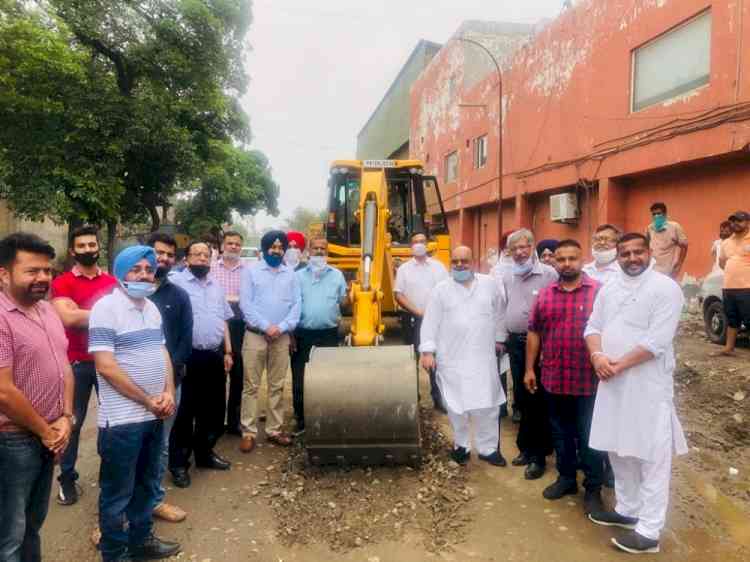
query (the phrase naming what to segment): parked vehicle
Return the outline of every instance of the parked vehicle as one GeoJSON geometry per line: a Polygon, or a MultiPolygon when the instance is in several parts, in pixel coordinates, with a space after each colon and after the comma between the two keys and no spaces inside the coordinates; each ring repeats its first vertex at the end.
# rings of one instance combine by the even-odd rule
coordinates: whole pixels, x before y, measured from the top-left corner
{"type": "Polygon", "coordinates": [[[710,273],[704,280],[698,295],[699,300],[702,306],[705,330],[708,338],[714,343],[719,344],[724,344],[726,340],[727,324],[727,319],[724,310],[722,297],[723,275],[722,271],[710,273]]]}
{"type": "Polygon", "coordinates": [[[258,247],[242,247],[241,252],[240,258],[242,262],[248,264],[256,262],[260,259],[260,253],[258,247]]]}

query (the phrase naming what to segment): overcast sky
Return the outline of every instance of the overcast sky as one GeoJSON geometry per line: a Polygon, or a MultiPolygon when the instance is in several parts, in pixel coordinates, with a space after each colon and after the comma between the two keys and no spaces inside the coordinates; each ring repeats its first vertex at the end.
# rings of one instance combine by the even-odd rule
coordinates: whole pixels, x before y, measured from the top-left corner
{"type": "Polygon", "coordinates": [[[324,209],[328,166],[331,160],[355,157],[356,137],[420,39],[445,43],[465,19],[533,23],[544,17],[553,17],[561,11],[562,0],[254,0],[254,22],[249,36],[253,51],[247,56],[251,85],[243,104],[250,115],[254,138],[253,147],[261,150],[269,157],[276,181],[281,185],[279,218],[258,216],[258,227],[278,225],[298,206],[316,209],[324,209]]]}

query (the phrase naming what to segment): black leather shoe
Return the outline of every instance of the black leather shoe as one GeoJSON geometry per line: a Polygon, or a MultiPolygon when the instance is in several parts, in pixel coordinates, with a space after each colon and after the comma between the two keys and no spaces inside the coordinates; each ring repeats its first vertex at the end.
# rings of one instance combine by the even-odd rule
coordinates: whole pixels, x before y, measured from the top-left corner
{"type": "Polygon", "coordinates": [[[521,414],[520,410],[514,409],[512,416],[512,423],[517,424],[521,423],[521,414]]]}
{"type": "Polygon", "coordinates": [[[171,469],[172,479],[175,486],[179,488],[188,488],[191,484],[191,479],[188,470],[184,468],[171,469]]]}
{"type": "Polygon", "coordinates": [[[506,460],[499,451],[495,451],[489,455],[478,455],[480,459],[494,466],[503,467],[507,466],[507,462],[506,460]]]}
{"type": "Polygon", "coordinates": [[[574,495],[578,493],[577,483],[574,481],[568,481],[558,478],[555,482],[543,490],[543,498],[550,500],[556,500],[560,499],[566,495],[574,495]]]}
{"type": "Polygon", "coordinates": [[[467,464],[470,458],[470,451],[466,448],[462,447],[458,447],[453,449],[450,455],[451,459],[460,465],[464,465],[467,464]]]}
{"type": "Polygon", "coordinates": [[[510,462],[514,466],[525,466],[531,463],[531,459],[524,453],[521,453],[510,462]]]}
{"type": "Polygon", "coordinates": [[[503,404],[500,408],[500,412],[499,416],[501,419],[507,417],[508,417],[508,409],[506,404],[503,404]]]}
{"type": "Polygon", "coordinates": [[[542,477],[546,469],[545,465],[540,464],[536,461],[532,461],[526,468],[524,476],[526,480],[534,480],[542,477]]]}
{"type": "Polygon", "coordinates": [[[218,455],[214,452],[211,452],[208,457],[200,459],[201,460],[196,459],[196,466],[200,468],[206,469],[219,470],[229,470],[231,466],[231,462],[224,459],[218,455]]]}
{"type": "Polygon", "coordinates": [[[154,560],[168,558],[180,552],[181,548],[180,544],[175,542],[164,541],[151,534],[141,545],[129,547],[130,556],[134,560],[154,560]]]}

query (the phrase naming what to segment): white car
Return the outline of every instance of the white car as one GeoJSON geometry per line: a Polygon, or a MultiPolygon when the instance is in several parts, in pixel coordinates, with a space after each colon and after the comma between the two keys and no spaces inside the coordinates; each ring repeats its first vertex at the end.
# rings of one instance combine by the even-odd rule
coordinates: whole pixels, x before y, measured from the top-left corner
{"type": "Polygon", "coordinates": [[[707,336],[713,343],[724,344],[726,340],[727,320],[724,310],[722,297],[723,275],[723,271],[718,271],[710,274],[705,278],[701,286],[698,296],[702,306],[705,330],[707,336]]]}
{"type": "Polygon", "coordinates": [[[242,262],[246,264],[250,264],[259,261],[260,257],[260,253],[258,247],[242,247],[241,252],[240,258],[242,262]]]}

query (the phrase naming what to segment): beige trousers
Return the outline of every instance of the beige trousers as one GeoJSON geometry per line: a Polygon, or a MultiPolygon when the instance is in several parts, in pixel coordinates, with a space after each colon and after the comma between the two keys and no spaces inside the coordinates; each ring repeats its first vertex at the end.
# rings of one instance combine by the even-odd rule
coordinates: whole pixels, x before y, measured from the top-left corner
{"type": "Polygon", "coordinates": [[[243,433],[255,436],[258,432],[257,425],[259,411],[258,402],[258,396],[264,370],[267,376],[268,398],[268,411],[266,425],[266,434],[276,434],[280,432],[283,422],[283,396],[284,384],[289,366],[290,360],[289,350],[290,346],[290,338],[288,334],[284,334],[274,341],[269,343],[264,337],[248,331],[245,335],[243,344],[242,353],[244,366],[244,382],[242,402],[242,419],[243,433]]]}

